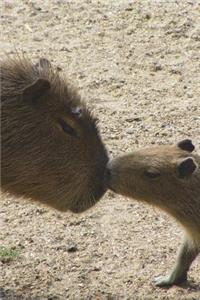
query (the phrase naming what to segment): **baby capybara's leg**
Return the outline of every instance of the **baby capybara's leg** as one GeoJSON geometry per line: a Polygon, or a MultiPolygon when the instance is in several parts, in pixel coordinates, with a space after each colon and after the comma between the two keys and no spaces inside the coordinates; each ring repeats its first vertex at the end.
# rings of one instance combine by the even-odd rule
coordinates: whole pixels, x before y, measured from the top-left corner
{"type": "Polygon", "coordinates": [[[200,251],[200,249],[191,241],[186,239],[181,246],[177,259],[176,263],[170,274],[171,275],[158,277],[155,280],[155,284],[158,286],[168,286],[176,284],[179,284],[187,280],[187,273],[189,269],[191,264],[196,257],[200,251]]]}

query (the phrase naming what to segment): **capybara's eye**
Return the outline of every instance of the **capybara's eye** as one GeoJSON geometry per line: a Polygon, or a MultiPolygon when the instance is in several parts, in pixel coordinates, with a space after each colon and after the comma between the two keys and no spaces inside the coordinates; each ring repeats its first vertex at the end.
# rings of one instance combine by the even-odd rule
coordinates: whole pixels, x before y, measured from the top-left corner
{"type": "Polygon", "coordinates": [[[144,173],[145,176],[151,179],[157,178],[160,177],[160,172],[156,170],[146,170],[144,173]]]}
{"type": "Polygon", "coordinates": [[[74,128],[73,128],[68,124],[64,121],[62,120],[59,121],[61,127],[65,133],[69,134],[69,135],[77,137],[77,134],[74,128]]]}

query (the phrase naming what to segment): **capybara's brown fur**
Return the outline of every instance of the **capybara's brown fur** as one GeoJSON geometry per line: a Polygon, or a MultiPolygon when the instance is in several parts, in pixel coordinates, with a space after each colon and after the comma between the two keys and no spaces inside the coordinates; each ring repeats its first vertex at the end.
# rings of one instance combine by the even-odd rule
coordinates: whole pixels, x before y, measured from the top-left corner
{"type": "Polygon", "coordinates": [[[0,78],[1,86],[2,117],[1,128],[1,180],[2,190],[17,195],[26,197],[43,203],[62,211],[70,210],[74,212],[80,212],[86,210],[97,202],[105,191],[104,182],[104,174],[107,161],[107,152],[101,140],[95,120],[76,91],[68,82],[65,77],[55,70],[47,59],[40,59],[38,63],[34,64],[26,58],[8,58],[1,62],[1,74],[0,78]]]}
{"type": "Polygon", "coordinates": [[[116,192],[129,197],[152,204],[161,208],[173,216],[177,221],[181,223],[185,230],[185,234],[184,241],[180,250],[176,264],[170,275],[165,277],[160,277],[156,279],[156,284],[160,286],[179,284],[187,279],[187,272],[192,262],[200,251],[200,156],[197,154],[192,154],[194,147],[190,140],[184,140],[175,145],[161,145],[139,150],[127,155],[122,156],[112,160],[108,163],[109,173],[109,187],[116,192]]]}

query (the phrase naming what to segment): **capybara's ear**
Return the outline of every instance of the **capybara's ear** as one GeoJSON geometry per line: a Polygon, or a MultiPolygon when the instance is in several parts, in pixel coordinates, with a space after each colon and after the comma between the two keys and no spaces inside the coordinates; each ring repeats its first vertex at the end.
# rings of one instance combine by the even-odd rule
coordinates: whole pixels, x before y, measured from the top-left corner
{"type": "Polygon", "coordinates": [[[194,158],[190,157],[188,157],[184,159],[180,162],[179,161],[178,168],[178,174],[179,178],[183,179],[186,178],[190,177],[195,171],[198,167],[198,166],[194,158]]]}
{"type": "Polygon", "coordinates": [[[23,99],[33,102],[33,101],[37,101],[40,97],[44,96],[47,91],[51,88],[51,84],[50,83],[47,79],[40,78],[35,81],[35,82],[28,86],[23,90],[23,99]]]}
{"type": "Polygon", "coordinates": [[[193,145],[191,140],[189,139],[185,139],[183,140],[179,142],[178,142],[177,146],[181,149],[185,151],[192,152],[195,148],[195,146],[193,145]]]}

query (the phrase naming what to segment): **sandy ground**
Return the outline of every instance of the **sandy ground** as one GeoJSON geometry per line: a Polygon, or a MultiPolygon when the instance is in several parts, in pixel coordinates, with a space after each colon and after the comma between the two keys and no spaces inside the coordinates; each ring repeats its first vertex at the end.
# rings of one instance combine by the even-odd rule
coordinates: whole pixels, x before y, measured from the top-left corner
{"type": "MultiPolygon", "coordinates": [[[[186,137],[191,137],[199,151],[200,147],[200,2],[192,0],[185,1],[163,0],[142,1],[114,0],[91,0],[13,1],[1,1],[1,39],[0,50],[1,54],[19,52],[28,54],[30,58],[48,57],[55,66],[60,66],[67,75],[80,89],[83,96],[99,118],[100,129],[111,156],[115,156],[149,144],[175,142],[186,137]]],[[[169,289],[156,288],[151,281],[155,276],[166,273],[173,265],[182,234],[178,225],[168,216],[156,209],[108,192],[94,208],[83,214],[77,216],[69,213],[62,214],[47,208],[32,204],[24,200],[2,195],[0,214],[0,245],[17,250],[18,256],[12,260],[0,262],[0,299],[37,300],[78,299],[171,299],[200,299],[200,257],[193,263],[189,276],[189,283],[181,287],[175,286],[169,289]]]]}

